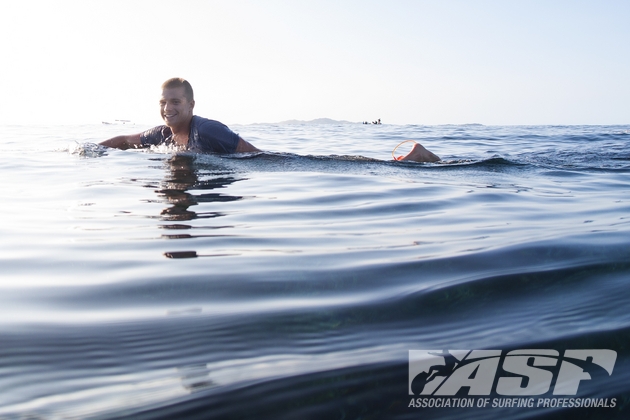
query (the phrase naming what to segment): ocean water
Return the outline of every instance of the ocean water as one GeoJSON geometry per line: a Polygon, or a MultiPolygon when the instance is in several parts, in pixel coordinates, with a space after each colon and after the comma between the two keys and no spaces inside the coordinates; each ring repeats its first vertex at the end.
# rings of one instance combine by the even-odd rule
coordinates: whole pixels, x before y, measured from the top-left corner
{"type": "MultiPolygon", "coordinates": [[[[0,173],[3,177],[0,235],[0,419],[439,419],[630,418],[630,126],[449,126],[332,124],[267,124],[231,126],[265,153],[236,156],[198,155],[161,148],[123,151],[100,148],[94,144],[119,134],[141,132],[146,126],[100,125],[0,126],[0,173]],[[521,350],[609,349],[617,353],[612,374],[596,367],[584,374],[574,397],[604,401],[607,407],[412,407],[419,388],[410,389],[410,350],[521,350]],[[393,162],[390,151],[407,138],[417,140],[443,159],[435,164],[393,162]]],[[[555,399],[551,387],[531,397],[555,399]]],[[[462,387],[457,397],[466,396],[474,387],[462,387]]],[[[507,398],[493,390],[487,398],[507,398]]],[[[500,368],[495,377],[511,375],[500,368]]]]}

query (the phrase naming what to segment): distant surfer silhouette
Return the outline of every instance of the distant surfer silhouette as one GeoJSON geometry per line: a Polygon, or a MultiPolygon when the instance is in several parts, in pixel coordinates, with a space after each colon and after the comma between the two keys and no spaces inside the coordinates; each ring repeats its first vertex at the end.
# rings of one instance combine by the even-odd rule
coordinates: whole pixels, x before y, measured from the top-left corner
{"type": "MultiPolygon", "coordinates": [[[[193,91],[189,82],[181,78],[171,78],[162,84],[162,93],[159,103],[161,116],[164,121],[165,125],[155,127],[142,133],[118,136],[101,142],[102,146],[123,149],[149,147],[153,145],[167,145],[176,147],[180,149],[206,153],[219,153],[224,154],[254,152],[261,152],[258,148],[242,138],[220,122],[193,115],[193,111],[195,103],[193,91]]],[[[421,162],[435,162],[441,159],[417,143],[407,155],[397,158],[395,160],[421,162]]],[[[381,124],[379,119],[375,124],[381,124]]]]}

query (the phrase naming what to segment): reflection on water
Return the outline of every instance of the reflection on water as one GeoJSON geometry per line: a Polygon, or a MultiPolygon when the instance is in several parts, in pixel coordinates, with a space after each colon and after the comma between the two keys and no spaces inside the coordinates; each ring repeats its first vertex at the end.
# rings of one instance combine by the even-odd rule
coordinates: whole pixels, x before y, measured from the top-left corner
{"type": "MultiPolygon", "coordinates": [[[[210,190],[221,189],[241,179],[234,177],[229,171],[212,168],[207,179],[200,179],[199,170],[195,165],[195,155],[175,154],[164,161],[168,172],[162,184],[162,189],[156,191],[159,196],[171,206],[162,210],[161,215],[163,220],[174,221],[187,221],[200,218],[214,218],[224,216],[223,213],[214,211],[204,212],[196,211],[189,209],[202,203],[241,201],[242,196],[234,196],[224,193],[206,192],[210,190]]],[[[203,256],[225,256],[229,254],[198,255],[196,251],[170,251],[163,254],[168,258],[178,259],[189,258],[195,258],[203,256]]],[[[188,239],[204,237],[228,236],[215,234],[195,235],[185,233],[161,235],[165,239],[188,239]]],[[[164,229],[180,230],[194,228],[190,225],[184,224],[167,224],[159,226],[164,229]]],[[[205,229],[220,229],[229,228],[233,226],[219,226],[205,229]]]]}
{"type": "MultiPolygon", "coordinates": [[[[161,213],[163,220],[176,221],[185,221],[200,218],[211,218],[223,216],[218,212],[195,212],[189,208],[203,203],[237,201],[243,197],[217,193],[204,192],[196,194],[190,190],[201,190],[205,191],[223,188],[239,180],[226,171],[213,172],[210,179],[200,179],[198,171],[194,166],[195,155],[177,154],[165,160],[168,172],[162,184],[162,189],[155,191],[171,206],[164,209],[161,213]]],[[[167,229],[182,229],[187,227],[180,225],[161,225],[167,229]]]]}

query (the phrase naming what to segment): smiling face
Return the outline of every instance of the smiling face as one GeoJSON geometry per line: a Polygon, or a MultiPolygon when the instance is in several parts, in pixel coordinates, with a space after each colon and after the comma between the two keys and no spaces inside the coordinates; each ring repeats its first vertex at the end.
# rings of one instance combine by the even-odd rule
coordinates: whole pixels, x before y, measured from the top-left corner
{"type": "Polygon", "coordinates": [[[160,113],[167,126],[172,128],[179,127],[183,127],[190,123],[193,115],[194,101],[187,98],[186,99],[184,87],[177,87],[173,88],[167,88],[163,89],[160,101],[160,113]]]}

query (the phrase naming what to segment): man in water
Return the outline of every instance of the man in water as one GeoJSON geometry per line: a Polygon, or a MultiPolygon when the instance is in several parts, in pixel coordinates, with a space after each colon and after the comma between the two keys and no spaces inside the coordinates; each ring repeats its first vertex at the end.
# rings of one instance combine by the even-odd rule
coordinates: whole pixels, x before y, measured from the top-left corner
{"type": "MultiPolygon", "coordinates": [[[[155,127],[142,133],[118,136],[99,143],[104,146],[122,149],[146,147],[153,145],[166,144],[189,150],[200,152],[225,153],[259,152],[260,150],[242,138],[220,122],[193,115],[193,109],[195,104],[192,87],[189,82],[181,78],[172,78],[163,83],[160,104],[160,113],[165,125],[155,127]]],[[[416,142],[409,154],[397,159],[419,162],[435,162],[441,159],[416,142]]]]}

